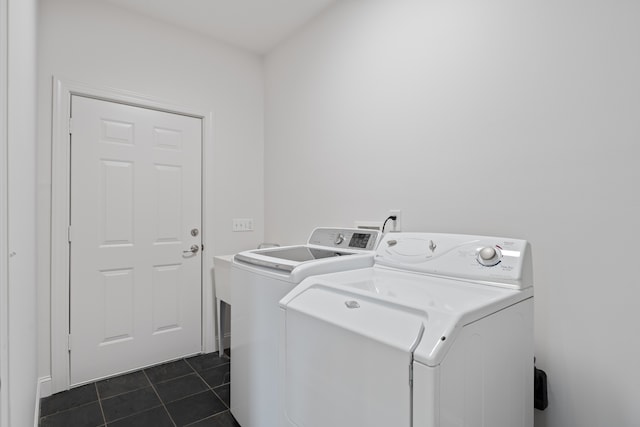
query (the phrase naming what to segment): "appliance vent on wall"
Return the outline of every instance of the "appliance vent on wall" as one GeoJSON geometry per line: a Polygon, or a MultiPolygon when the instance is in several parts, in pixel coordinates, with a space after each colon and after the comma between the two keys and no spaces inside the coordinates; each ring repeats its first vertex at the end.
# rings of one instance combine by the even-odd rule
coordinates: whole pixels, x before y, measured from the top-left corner
{"type": "Polygon", "coordinates": [[[355,228],[380,231],[382,227],[383,223],[379,221],[355,221],[355,228]]]}

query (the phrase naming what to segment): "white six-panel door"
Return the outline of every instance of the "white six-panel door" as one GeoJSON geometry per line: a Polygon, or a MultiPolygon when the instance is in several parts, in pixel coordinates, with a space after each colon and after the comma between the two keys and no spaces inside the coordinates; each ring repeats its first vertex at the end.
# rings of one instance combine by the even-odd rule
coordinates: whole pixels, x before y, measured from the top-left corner
{"type": "Polygon", "coordinates": [[[201,119],[73,95],[72,100],[71,153],[70,304],[70,384],[74,385],[187,355],[201,352],[201,162],[202,126],[201,119]]]}

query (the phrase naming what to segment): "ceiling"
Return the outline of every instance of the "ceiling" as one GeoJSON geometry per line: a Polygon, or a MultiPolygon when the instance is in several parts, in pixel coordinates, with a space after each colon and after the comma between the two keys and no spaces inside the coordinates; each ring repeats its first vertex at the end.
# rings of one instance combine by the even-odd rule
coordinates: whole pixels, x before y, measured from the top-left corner
{"type": "Polygon", "coordinates": [[[332,4],[340,0],[98,0],[113,4],[151,17],[161,21],[194,31],[258,53],[266,53],[332,4]]]}

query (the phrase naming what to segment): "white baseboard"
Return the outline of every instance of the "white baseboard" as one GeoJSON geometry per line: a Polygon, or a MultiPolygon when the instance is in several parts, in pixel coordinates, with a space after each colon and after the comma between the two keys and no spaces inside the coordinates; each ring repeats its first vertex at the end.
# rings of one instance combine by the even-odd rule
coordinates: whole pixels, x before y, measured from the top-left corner
{"type": "Polygon", "coordinates": [[[52,393],[52,380],[50,376],[47,376],[39,378],[38,383],[38,384],[40,388],[39,397],[42,398],[50,396],[52,393]]]}
{"type": "Polygon", "coordinates": [[[34,427],[39,427],[40,403],[40,398],[51,396],[51,377],[49,376],[38,378],[36,389],[35,401],[34,418],[34,427]]]}

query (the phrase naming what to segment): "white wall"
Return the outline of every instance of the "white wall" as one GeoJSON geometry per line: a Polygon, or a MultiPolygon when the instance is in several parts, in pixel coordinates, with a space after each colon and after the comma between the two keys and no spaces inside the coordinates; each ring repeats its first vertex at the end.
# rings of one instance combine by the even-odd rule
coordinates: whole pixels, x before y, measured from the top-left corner
{"type": "MultiPolygon", "coordinates": [[[[39,55],[38,190],[39,280],[39,376],[44,377],[50,374],[50,301],[49,254],[51,182],[51,80],[53,76],[92,85],[136,92],[163,102],[213,114],[213,145],[206,147],[205,169],[207,176],[207,234],[205,242],[205,260],[211,267],[213,255],[237,252],[255,246],[263,240],[263,95],[262,62],[260,57],[215,41],[126,11],[102,2],[62,0],[41,1],[39,31],[39,55]],[[257,229],[252,233],[231,233],[231,226],[233,217],[253,217],[257,229]]],[[[205,277],[205,286],[211,286],[211,277],[205,277]]]]}
{"type": "Polygon", "coordinates": [[[7,0],[0,3],[3,28],[1,40],[2,66],[2,102],[2,157],[6,162],[2,168],[2,217],[3,225],[2,229],[3,249],[1,255],[8,258],[8,262],[3,261],[2,282],[2,354],[3,361],[2,380],[3,405],[0,421],[5,426],[26,426],[33,423],[37,382],[36,369],[37,348],[36,331],[36,133],[34,124],[36,119],[36,34],[37,0],[7,0]]]}
{"type": "Polygon", "coordinates": [[[640,34],[638,2],[593,0],[529,1],[487,0],[343,1],[266,58],[265,210],[266,240],[287,243],[301,242],[315,225],[352,225],[355,220],[383,220],[390,209],[403,209],[404,230],[502,235],[529,239],[533,245],[536,292],[536,351],[539,366],[549,373],[550,407],[536,414],[537,427],[639,426],[640,422],[640,377],[637,366],[640,355],[638,302],[640,298],[636,247],[640,237],[640,166],[640,34]]]}
{"type": "Polygon", "coordinates": [[[8,361],[8,285],[9,280],[8,267],[9,263],[8,218],[8,170],[7,109],[8,86],[7,82],[8,68],[8,4],[7,0],[0,0],[0,101],[0,139],[0,380],[4,381],[6,387],[0,387],[0,426],[8,426],[9,397],[6,391],[9,372],[8,361]]]}

